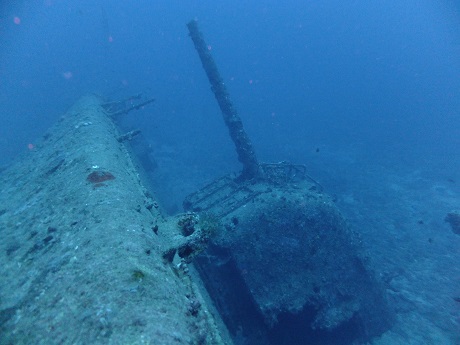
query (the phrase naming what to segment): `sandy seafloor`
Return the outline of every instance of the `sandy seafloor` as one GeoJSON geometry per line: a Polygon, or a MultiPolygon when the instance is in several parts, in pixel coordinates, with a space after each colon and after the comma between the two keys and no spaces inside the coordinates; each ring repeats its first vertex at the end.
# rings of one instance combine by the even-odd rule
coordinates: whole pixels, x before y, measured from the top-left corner
{"type": "MultiPolygon", "coordinates": [[[[455,234],[444,220],[447,213],[460,209],[460,182],[441,169],[428,171],[423,165],[419,169],[407,166],[390,168],[392,161],[383,161],[379,164],[365,159],[353,149],[339,151],[321,150],[322,158],[314,155],[305,158],[305,162],[310,168],[310,174],[325,186],[325,192],[335,197],[337,205],[352,227],[360,232],[376,272],[384,281],[390,301],[397,311],[396,326],[371,343],[376,345],[409,344],[417,345],[424,344],[460,344],[460,303],[454,299],[460,297],[460,235],[455,234]]],[[[160,198],[171,185],[174,193],[168,192],[168,204],[175,204],[170,195],[176,195],[176,205],[180,206],[181,195],[194,190],[196,185],[203,185],[215,176],[220,176],[231,169],[231,163],[223,159],[222,164],[206,168],[187,161],[189,148],[158,146],[156,155],[158,166],[153,175],[162,181],[162,186],[157,186],[160,198]]]]}
{"type": "Polygon", "coordinates": [[[460,344],[460,303],[454,300],[460,293],[460,236],[453,233],[444,219],[447,213],[458,208],[459,188],[454,182],[444,181],[434,181],[424,177],[420,170],[402,175],[380,167],[363,172],[362,176],[353,182],[353,189],[338,198],[338,204],[353,226],[360,229],[377,271],[382,277],[386,285],[389,296],[398,313],[397,323],[394,329],[383,336],[376,344],[460,344]]]}

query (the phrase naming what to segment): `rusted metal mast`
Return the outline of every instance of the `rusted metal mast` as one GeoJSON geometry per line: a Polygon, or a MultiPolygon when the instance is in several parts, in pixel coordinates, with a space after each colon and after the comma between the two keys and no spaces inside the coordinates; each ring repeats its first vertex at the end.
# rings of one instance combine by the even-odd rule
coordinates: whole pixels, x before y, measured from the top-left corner
{"type": "Polygon", "coordinates": [[[230,97],[209,49],[200,31],[196,20],[192,20],[187,25],[190,36],[194,44],[202,63],[204,69],[211,84],[211,88],[220,107],[224,121],[229,130],[230,136],[235,145],[239,161],[243,164],[243,169],[240,178],[244,180],[251,179],[257,176],[259,167],[257,158],[250,140],[244,129],[242,122],[237,111],[231,102],[230,97]]]}

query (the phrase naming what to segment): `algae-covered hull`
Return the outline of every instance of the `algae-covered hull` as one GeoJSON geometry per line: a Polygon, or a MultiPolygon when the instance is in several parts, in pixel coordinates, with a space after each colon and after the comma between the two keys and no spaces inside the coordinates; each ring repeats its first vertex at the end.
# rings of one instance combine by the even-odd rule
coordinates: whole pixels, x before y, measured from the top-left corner
{"type": "Polygon", "coordinates": [[[261,179],[237,182],[228,176],[214,182],[188,197],[184,205],[188,209],[217,215],[222,223],[222,231],[212,240],[208,250],[197,257],[197,267],[229,330],[235,339],[244,338],[248,344],[321,344],[338,345],[367,342],[386,331],[392,325],[393,313],[387,303],[384,290],[374,275],[360,244],[360,236],[351,230],[330,197],[321,191],[321,187],[307,176],[301,166],[281,162],[277,164],[261,164],[261,179]]]}
{"type": "Polygon", "coordinates": [[[158,205],[144,186],[129,154],[120,139],[120,133],[102,106],[102,101],[94,96],[87,96],[78,101],[43,138],[32,150],[3,172],[0,178],[1,191],[0,202],[0,271],[2,282],[0,286],[0,338],[2,344],[218,344],[224,343],[202,296],[186,270],[177,268],[164,258],[166,253],[174,252],[175,245],[183,240],[176,222],[165,219],[160,213],[158,205]]]}

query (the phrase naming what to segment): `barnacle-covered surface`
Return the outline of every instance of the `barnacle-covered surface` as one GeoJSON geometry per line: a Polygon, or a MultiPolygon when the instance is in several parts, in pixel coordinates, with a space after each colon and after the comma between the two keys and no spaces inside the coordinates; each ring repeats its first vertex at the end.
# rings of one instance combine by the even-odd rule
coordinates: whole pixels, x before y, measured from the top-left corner
{"type": "Polygon", "coordinates": [[[351,230],[329,196],[321,192],[320,187],[315,181],[294,176],[290,178],[283,172],[288,165],[282,162],[277,170],[284,169],[277,176],[270,174],[257,181],[234,183],[230,176],[218,180],[187,198],[185,204],[191,210],[213,212],[220,215],[224,230],[212,240],[208,250],[197,258],[199,270],[208,289],[235,339],[242,337],[248,340],[250,344],[276,344],[286,341],[291,344],[305,344],[305,339],[309,339],[309,344],[338,344],[365,343],[391,328],[394,316],[387,302],[383,287],[376,278],[362,248],[359,235],[351,230]]]}
{"type": "Polygon", "coordinates": [[[0,273],[2,280],[0,287],[0,338],[3,344],[217,344],[223,343],[215,325],[214,320],[183,262],[174,253],[188,242],[182,234],[176,220],[169,221],[161,215],[156,201],[143,185],[126,149],[117,139],[120,135],[111,119],[105,112],[98,97],[88,96],[78,101],[42,139],[32,150],[3,172],[0,178],[0,273]],[[173,252],[172,260],[165,260],[164,253],[173,252]]]}

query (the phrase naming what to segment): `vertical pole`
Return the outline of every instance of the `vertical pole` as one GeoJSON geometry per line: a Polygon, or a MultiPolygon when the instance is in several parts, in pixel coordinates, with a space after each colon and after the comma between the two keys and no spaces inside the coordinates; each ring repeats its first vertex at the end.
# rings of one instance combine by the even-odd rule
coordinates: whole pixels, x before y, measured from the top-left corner
{"type": "Polygon", "coordinates": [[[221,110],[224,121],[229,130],[230,136],[235,145],[239,161],[243,164],[243,169],[240,178],[245,180],[255,178],[258,174],[258,162],[250,140],[245,131],[241,120],[230,99],[230,97],[216,65],[201,32],[199,31],[197,21],[193,20],[187,24],[189,33],[197,51],[204,69],[211,85],[211,89],[213,92],[221,110]]]}

